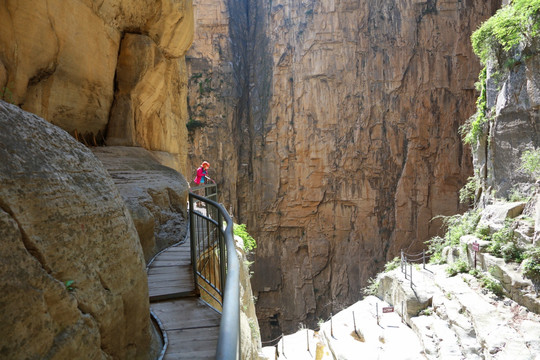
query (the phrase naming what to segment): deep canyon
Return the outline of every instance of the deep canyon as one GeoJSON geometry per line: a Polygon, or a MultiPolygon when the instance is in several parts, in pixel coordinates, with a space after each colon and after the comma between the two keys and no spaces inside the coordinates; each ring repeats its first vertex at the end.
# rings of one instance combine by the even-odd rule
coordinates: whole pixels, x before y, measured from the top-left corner
{"type": "Polygon", "coordinates": [[[368,280],[403,249],[411,253],[421,251],[427,239],[441,233],[441,222],[435,216],[455,214],[465,209],[459,203],[458,192],[472,173],[471,151],[462,144],[458,128],[475,112],[476,86],[480,65],[470,45],[470,34],[501,6],[501,1],[450,0],[290,1],[194,1],[195,35],[193,44],[186,56],[189,77],[188,110],[190,118],[188,169],[195,169],[203,159],[212,162],[211,172],[220,184],[222,200],[231,210],[237,222],[245,222],[258,241],[252,277],[263,340],[297,329],[299,323],[311,325],[359,299],[368,280]]]}
{"type": "MultiPolygon", "coordinates": [[[[0,0],[0,21],[7,26],[0,34],[0,87],[3,99],[48,120],[88,145],[142,146],[163,164],[181,172],[189,182],[203,159],[211,163],[210,176],[220,184],[220,200],[239,223],[245,223],[259,244],[252,257],[253,283],[263,340],[298,329],[298,323],[312,325],[358,300],[369,279],[402,250],[412,253],[422,250],[427,239],[442,232],[439,215],[450,215],[463,211],[458,192],[473,172],[471,150],[462,143],[459,128],[475,112],[478,93],[475,86],[481,66],[471,47],[470,34],[501,7],[503,0],[215,0],[73,1],[68,4],[52,0],[43,2],[0,0]]],[[[137,249],[136,262],[143,256],[137,249]]]]}

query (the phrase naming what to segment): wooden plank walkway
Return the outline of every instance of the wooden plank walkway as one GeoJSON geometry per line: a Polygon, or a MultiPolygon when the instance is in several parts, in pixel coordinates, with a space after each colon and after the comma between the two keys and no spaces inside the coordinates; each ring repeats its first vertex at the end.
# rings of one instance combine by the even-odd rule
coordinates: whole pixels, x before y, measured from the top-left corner
{"type": "Polygon", "coordinates": [[[163,359],[169,360],[184,359],[214,359],[217,343],[221,315],[207,305],[195,295],[193,275],[190,257],[189,237],[182,244],[173,246],[159,254],[153,261],[148,269],[148,281],[150,300],[150,307],[152,311],[159,319],[168,338],[168,345],[163,359]]]}

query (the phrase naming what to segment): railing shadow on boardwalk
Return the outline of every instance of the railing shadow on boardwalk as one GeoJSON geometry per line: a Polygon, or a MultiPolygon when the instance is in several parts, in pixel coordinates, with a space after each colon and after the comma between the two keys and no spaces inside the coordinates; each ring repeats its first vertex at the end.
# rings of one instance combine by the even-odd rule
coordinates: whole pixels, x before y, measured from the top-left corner
{"type": "MultiPolygon", "coordinates": [[[[232,234],[232,220],[221,204],[204,196],[190,192],[189,199],[190,230],[189,240],[175,245],[159,253],[149,264],[148,273],[151,310],[165,333],[166,349],[162,355],[163,359],[240,359],[239,314],[239,265],[232,234]]],[[[215,184],[191,189],[197,191],[203,190],[205,195],[216,198],[215,184]]]]}

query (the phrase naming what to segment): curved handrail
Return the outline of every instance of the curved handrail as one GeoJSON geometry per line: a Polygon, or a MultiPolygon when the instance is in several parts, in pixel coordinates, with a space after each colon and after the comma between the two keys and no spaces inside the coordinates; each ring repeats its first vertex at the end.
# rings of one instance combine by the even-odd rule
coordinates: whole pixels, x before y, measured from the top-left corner
{"type": "MultiPolygon", "coordinates": [[[[223,245],[226,249],[226,269],[224,264],[220,264],[221,280],[224,285],[222,309],[222,316],[220,324],[218,343],[216,353],[216,359],[221,360],[240,359],[240,292],[239,287],[240,267],[233,236],[233,222],[230,216],[222,205],[205,197],[189,192],[190,216],[190,227],[194,227],[194,216],[202,217],[200,213],[195,214],[194,206],[194,199],[205,203],[208,209],[209,205],[217,210],[217,214],[212,214],[217,217],[217,224],[221,224],[225,221],[225,226],[218,226],[219,232],[224,236],[224,241],[219,241],[220,262],[225,260],[223,245]]],[[[195,267],[198,261],[194,255],[192,242],[192,261],[195,267]]],[[[206,221],[216,223],[209,217],[205,215],[206,221]]],[[[196,285],[198,287],[198,277],[194,273],[196,285]]]]}

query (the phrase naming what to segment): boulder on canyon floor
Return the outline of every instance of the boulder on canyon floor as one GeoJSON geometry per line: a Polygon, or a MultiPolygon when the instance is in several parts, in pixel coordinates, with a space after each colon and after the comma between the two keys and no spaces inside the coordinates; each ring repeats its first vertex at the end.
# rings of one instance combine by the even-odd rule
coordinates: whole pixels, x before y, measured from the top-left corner
{"type": "Polygon", "coordinates": [[[148,293],[143,254],[132,219],[110,176],[90,151],[62,130],[38,117],[0,100],[0,267],[0,358],[28,358],[71,359],[84,357],[88,359],[153,359],[159,350],[159,343],[150,319],[148,293]]]}

